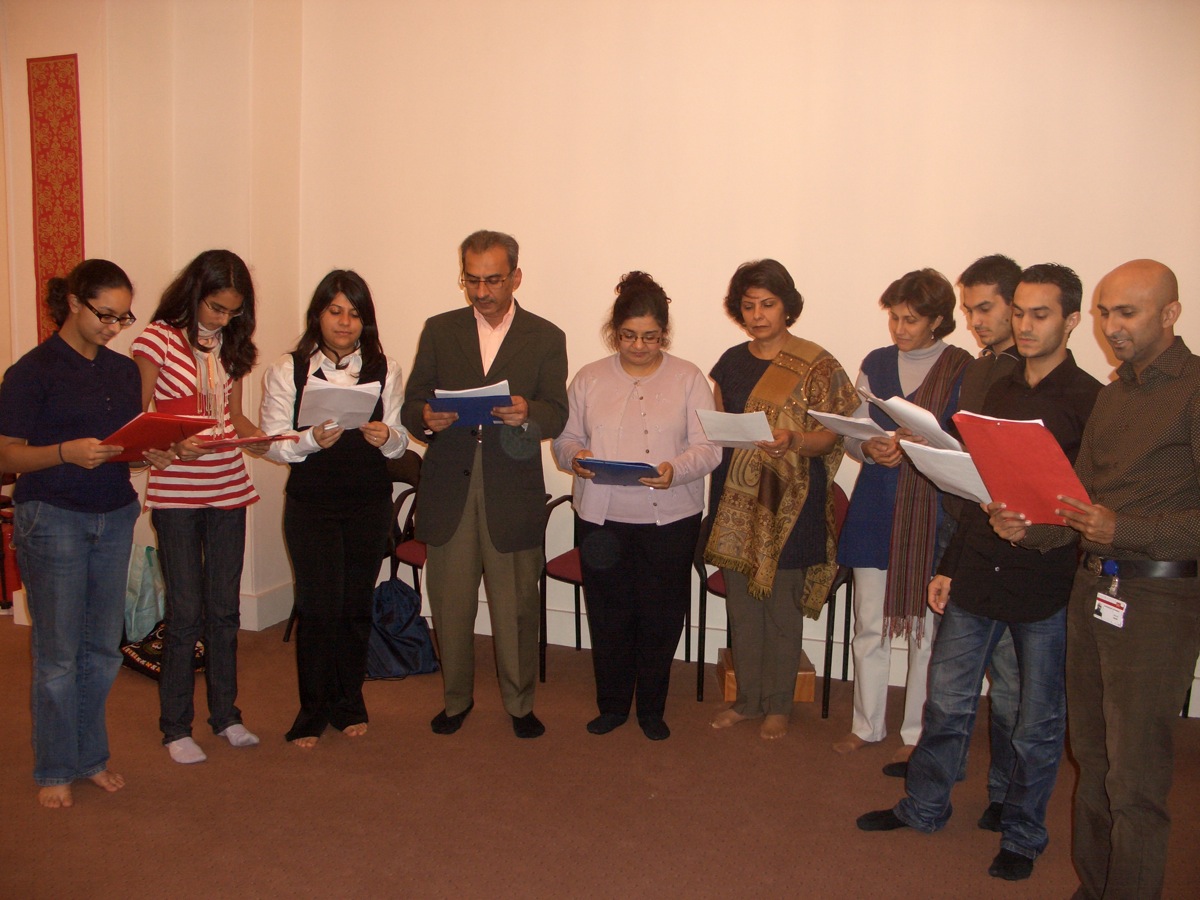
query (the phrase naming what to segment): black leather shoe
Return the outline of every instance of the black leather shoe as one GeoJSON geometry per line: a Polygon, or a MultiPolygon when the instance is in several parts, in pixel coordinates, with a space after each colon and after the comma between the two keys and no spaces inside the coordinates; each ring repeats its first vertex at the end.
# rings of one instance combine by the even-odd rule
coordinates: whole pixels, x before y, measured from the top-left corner
{"type": "Polygon", "coordinates": [[[1015,881],[1027,879],[1031,876],[1034,860],[1011,851],[1002,849],[994,859],[988,870],[989,875],[1009,881],[1015,881]]]}
{"type": "Polygon", "coordinates": [[[601,735],[609,733],[624,724],[627,720],[628,716],[624,715],[608,714],[602,714],[587,723],[586,729],[590,733],[596,735],[601,735]]]}
{"type": "Polygon", "coordinates": [[[905,823],[898,818],[892,809],[885,809],[866,813],[857,819],[857,827],[861,830],[870,832],[875,831],[888,831],[908,827],[905,823]]]}
{"type": "Polygon", "coordinates": [[[431,730],[436,734],[447,735],[455,733],[459,730],[467,716],[473,708],[473,700],[462,712],[452,716],[448,715],[444,709],[431,720],[431,730]]]}
{"type": "Polygon", "coordinates": [[[907,774],[908,763],[906,762],[893,762],[885,765],[882,769],[882,773],[887,777],[906,778],[907,774]]]}
{"type": "Polygon", "coordinates": [[[980,829],[995,832],[1002,832],[1001,823],[1003,804],[999,802],[992,802],[983,813],[977,823],[980,829]]]}
{"type": "Polygon", "coordinates": [[[545,731],[545,727],[536,716],[533,711],[521,717],[511,716],[514,734],[519,738],[526,739],[540,737],[545,731]]]}
{"type": "Polygon", "coordinates": [[[639,724],[645,736],[652,741],[659,741],[667,739],[670,735],[670,730],[662,718],[656,717],[652,718],[639,719],[639,724]]]}

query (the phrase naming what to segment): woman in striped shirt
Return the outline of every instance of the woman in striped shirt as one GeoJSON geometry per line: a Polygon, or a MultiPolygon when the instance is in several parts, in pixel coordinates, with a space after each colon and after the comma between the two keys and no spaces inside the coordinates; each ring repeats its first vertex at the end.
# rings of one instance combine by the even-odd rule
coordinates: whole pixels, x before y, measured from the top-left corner
{"type": "MultiPolygon", "coordinates": [[[[179,460],[167,470],[151,472],[145,500],[155,529],[166,588],[166,638],[160,685],[160,727],[171,758],[182,764],[204,762],[206,755],[192,737],[194,679],[193,656],[196,640],[205,641],[207,698],[212,730],[235,747],[255,746],[259,739],[244,727],[237,700],[236,648],[240,617],[240,582],[243,563],[246,507],[258,499],[239,447],[208,450],[200,442],[262,435],[262,431],[242,413],[242,380],[256,362],[254,289],[246,264],[235,254],[226,250],[208,250],[196,257],[167,287],[149,325],[131,347],[141,375],[143,409],[153,403],[159,412],[210,417],[218,422],[212,430],[177,444],[179,460]]],[[[257,455],[266,449],[266,443],[246,448],[257,455]]]]}

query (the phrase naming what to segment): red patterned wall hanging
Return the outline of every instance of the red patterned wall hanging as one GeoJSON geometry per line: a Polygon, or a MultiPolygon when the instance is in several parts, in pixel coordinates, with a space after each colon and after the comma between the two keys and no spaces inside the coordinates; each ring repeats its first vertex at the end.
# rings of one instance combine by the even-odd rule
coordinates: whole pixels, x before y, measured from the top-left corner
{"type": "Polygon", "coordinates": [[[45,305],[44,292],[48,278],[67,275],[84,257],[81,136],[77,54],[27,59],[32,161],[32,181],[34,260],[37,295],[38,342],[54,333],[56,326],[45,305]]]}

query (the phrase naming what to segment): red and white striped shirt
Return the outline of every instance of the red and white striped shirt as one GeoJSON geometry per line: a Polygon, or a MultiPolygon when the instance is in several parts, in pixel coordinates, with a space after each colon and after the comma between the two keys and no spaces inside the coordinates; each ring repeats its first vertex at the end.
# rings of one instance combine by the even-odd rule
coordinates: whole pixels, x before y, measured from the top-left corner
{"type": "MultiPolygon", "coordinates": [[[[165,470],[150,469],[145,506],[151,508],[184,508],[203,506],[231,509],[247,506],[259,499],[250,479],[241,449],[211,452],[194,460],[175,462],[165,470]]],[[[180,330],[157,320],[151,323],[133,342],[131,352],[134,357],[142,357],[160,367],[154,391],[155,406],[159,411],[191,415],[202,414],[196,362],[191,348],[180,330]]],[[[228,404],[233,382],[223,378],[225,383],[224,414],[221,418],[228,423],[230,419],[228,404]]],[[[231,422],[222,434],[200,436],[237,438],[231,422]]]]}

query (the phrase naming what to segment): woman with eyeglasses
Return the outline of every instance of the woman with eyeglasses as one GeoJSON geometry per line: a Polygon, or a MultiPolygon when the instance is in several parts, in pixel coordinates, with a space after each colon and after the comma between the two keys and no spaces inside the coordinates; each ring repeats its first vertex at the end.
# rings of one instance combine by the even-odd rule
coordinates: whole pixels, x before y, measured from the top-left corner
{"type": "MultiPolygon", "coordinates": [[[[131,351],[141,375],[142,408],[178,415],[201,415],[217,420],[215,428],[175,445],[179,461],[166,472],[151,472],[145,498],[156,533],[165,586],[165,638],[159,691],[161,732],[171,759],[182,764],[202,763],[207,756],[191,735],[194,712],[194,650],[197,639],[205,641],[206,691],[211,730],[235,747],[251,747],[260,741],[244,727],[237,705],[237,643],[247,507],[258,500],[239,446],[207,450],[202,442],[260,436],[263,432],[242,413],[243,380],[256,362],[254,286],[244,261],[229,250],[208,250],[193,259],[167,287],[149,325],[133,343],[131,351]]],[[[251,453],[262,454],[266,443],[247,446],[251,453]]]]}
{"type": "Polygon", "coordinates": [[[648,274],[635,271],[623,276],[616,288],[616,300],[602,332],[614,354],[582,367],[569,386],[569,421],[552,446],[559,467],[575,475],[573,492],[592,647],[599,716],[586,725],[591,734],[606,734],[626,722],[636,693],[638,723],[648,739],[663,740],[671,734],[664,718],[671,664],[690,601],[690,575],[703,507],[703,479],[719,462],[721,450],[706,439],[695,410],[713,408],[712,393],[702,372],[693,364],[663,352],[669,345],[668,295],[648,274]],[[657,471],[630,485],[599,484],[587,466],[589,456],[602,460],[649,463],[657,471]]]}
{"type": "Polygon", "coordinates": [[[802,650],[804,617],[818,618],[835,573],[834,478],[843,454],[841,440],[808,415],[809,410],[846,415],[858,406],[854,388],[838,361],[816,343],[792,335],[789,330],[803,310],[803,299],[786,268],[772,258],[741,264],[732,276],[724,302],[726,312],[751,338],[725,352],[711,371],[718,410],[734,413],[765,412],[773,438],[746,449],[727,448],[711,483],[712,526],[704,558],[724,571],[737,687],[736,701],[711,719],[712,728],[723,729],[749,719],[761,719],[759,734],[768,741],[787,735],[802,650]]]}
{"type": "MultiPolygon", "coordinates": [[[[34,776],[42,806],[56,808],[73,806],[72,782],[85,778],[109,793],[125,786],[124,778],[108,769],[109,751],[105,717],[106,699],[120,665],[125,592],[134,525],[139,512],[137,493],[130,483],[129,463],[110,461],[124,449],[102,441],[141,412],[139,376],[134,362],[105,345],[133,322],[131,281],[120,267],[106,260],[88,259],[66,277],[48,281],[46,303],[59,331],[11,365],[0,385],[0,470],[19,474],[14,491],[14,537],[32,623],[34,776]]],[[[166,467],[174,457],[171,451],[150,451],[144,456],[158,468],[166,467]]]]}
{"type": "Polygon", "coordinates": [[[391,482],[385,461],[403,455],[409,435],[399,421],[403,397],[400,366],[383,354],[372,297],[366,282],[352,270],[333,270],[318,284],[306,313],[306,329],[293,352],[282,357],[265,373],[260,422],[268,434],[299,434],[297,443],[272,443],[266,458],[290,465],[284,512],[284,533],[295,576],[296,646],[300,710],[285,738],[301,749],[312,749],[329,724],[353,738],[367,733],[368,717],[363,696],[374,587],[385,552],[391,513],[391,482]],[[377,398],[368,423],[346,430],[331,420],[303,429],[298,422],[306,386],[318,380],[341,386],[369,386],[377,398]]]}

